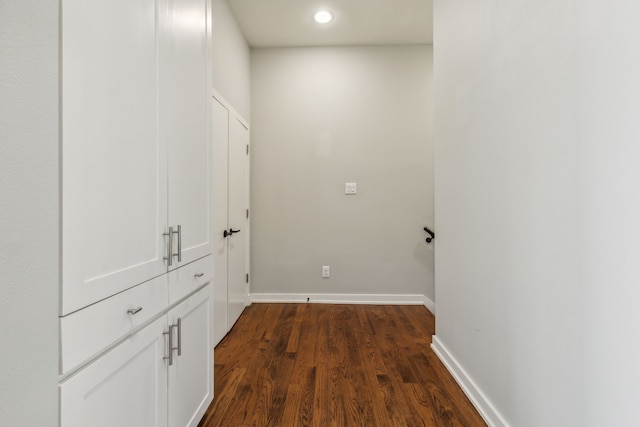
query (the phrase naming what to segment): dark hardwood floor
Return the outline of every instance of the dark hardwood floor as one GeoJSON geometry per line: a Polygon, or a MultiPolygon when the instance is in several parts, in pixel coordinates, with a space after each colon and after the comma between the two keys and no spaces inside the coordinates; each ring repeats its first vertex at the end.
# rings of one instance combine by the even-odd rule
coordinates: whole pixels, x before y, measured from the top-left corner
{"type": "Polygon", "coordinates": [[[246,309],[230,333],[220,343],[215,351],[215,398],[198,427],[303,426],[460,426],[469,427],[486,425],[448,372],[430,348],[431,338],[435,330],[434,316],[421,306],[391,306],[300,304],[254,304],[246,309]]]}

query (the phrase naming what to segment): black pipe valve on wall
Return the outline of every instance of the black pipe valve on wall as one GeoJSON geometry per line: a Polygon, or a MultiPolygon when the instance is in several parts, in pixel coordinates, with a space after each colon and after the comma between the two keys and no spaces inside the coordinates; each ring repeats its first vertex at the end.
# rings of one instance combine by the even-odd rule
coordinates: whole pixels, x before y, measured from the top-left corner
{"type": "Polygon", "coordinates": [[[423,230],[429,234],[429,237],[426,238],[426,242],[429,243],[435,238],[435,233],[428,228],[426,227],[424,227],[423,230]]]}

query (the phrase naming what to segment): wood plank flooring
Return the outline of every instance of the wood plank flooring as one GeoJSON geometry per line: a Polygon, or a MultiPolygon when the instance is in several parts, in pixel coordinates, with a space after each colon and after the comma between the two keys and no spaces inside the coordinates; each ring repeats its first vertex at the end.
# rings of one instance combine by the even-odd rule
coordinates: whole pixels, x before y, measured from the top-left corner
{"type": "Polygon", "coordinates": [[[299,304],[254,304],[247,307],[233,329],[215,349],[215,398],[198,427],[230,427],[367,426],[456,426],[473,427],[486,425],[448,372],[430,348],[431,338],[435,330],[434,316],[421,306],[390,306],[299,304]]]}

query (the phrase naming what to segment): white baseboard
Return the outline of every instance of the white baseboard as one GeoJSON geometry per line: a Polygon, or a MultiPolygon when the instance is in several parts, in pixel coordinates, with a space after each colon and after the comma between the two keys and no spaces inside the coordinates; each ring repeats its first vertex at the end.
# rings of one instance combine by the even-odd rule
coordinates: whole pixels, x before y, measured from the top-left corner
{"type": "Polygon", "coordinates": [[[425,296],[422,296],[423,300],[423,304],[434,316],[435,314],[435,302],[425,296]]]}
{"type": "Polygon", "coordinates": [[[424,305],[433,313],[435,306],[433,302],[422,295],[404,294],[303,294],[271,293],[253,293],[249,295],[252,303],[300,303],[304,302],[334,304],[361,304],[384,305],[424,305]]]}
{"type": "Polygon", "coordinates": [[[431,347],[436,354],[451,374],[483,418],[490,427],[509,427],[509,425],[485,395],[443,344],[435,334],[432,340],[431,347]]]}

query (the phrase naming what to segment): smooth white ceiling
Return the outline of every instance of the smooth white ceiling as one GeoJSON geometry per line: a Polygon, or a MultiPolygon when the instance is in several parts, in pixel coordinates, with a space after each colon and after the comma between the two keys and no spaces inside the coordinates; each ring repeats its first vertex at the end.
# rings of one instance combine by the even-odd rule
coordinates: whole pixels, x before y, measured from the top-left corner
{"type": "Polygon", "coordinates": [[[433,44],[432,0],[227,0],[250,47],[314,46],[331,45],[387,45],[410,44],[433,44]],[[321,25],[314,22],[313,15],[319,9],[329,9],[334,15],[334,20],[330,24],[321,25]]]}

